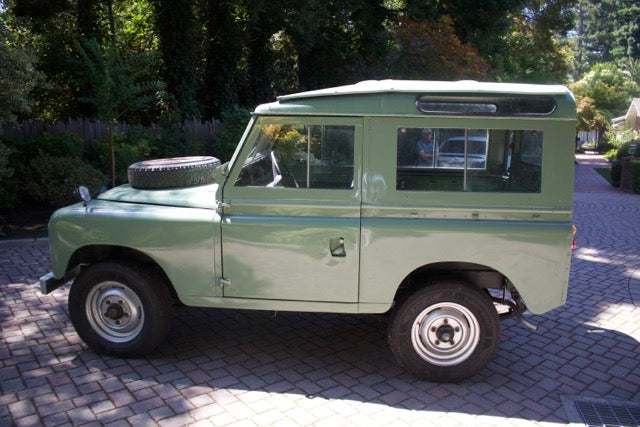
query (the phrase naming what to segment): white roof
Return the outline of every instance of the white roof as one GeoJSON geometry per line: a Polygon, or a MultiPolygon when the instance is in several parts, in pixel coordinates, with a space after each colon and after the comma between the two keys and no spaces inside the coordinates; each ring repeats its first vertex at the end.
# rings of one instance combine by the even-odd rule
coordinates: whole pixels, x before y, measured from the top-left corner
{"type": "Polygon", "coordinates": [[[509,94],[528,94],[549,95],[566,94],[569,90],[561,85],[520,84],[516,83],[491,83],[468,80],[456,81],[425,81],[403,80],[370,80],[348,85],[281,96],[277,99],[282,101],[305,98],[374,93],[478,93],[509,94]]]}

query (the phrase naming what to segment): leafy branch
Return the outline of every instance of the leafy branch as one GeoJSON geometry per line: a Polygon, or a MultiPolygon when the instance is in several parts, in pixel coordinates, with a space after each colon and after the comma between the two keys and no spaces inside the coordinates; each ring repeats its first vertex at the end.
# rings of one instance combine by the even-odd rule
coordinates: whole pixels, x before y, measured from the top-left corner
{"type": "Polygon", "coordinates": [[[115,186],[115,158],[113,138],[114,125],[125,115],[131,112],[140,111],[152,107],[158,98],[162,96],[165,86],[162,81],[150,78],[147,73],[155,62],[153,56],[146,52],[131,53],[126,56],[121,56],[114,47],[103,47],[94,39],[82,42],[76,41],[74,47],[78,56],[77,61],[79,75],[83,77],[82,84],[85,94],[80,96],[80,101],[93,107],[98,118],[108,124],[108,137],[111,167],[112,185],[115,186]]]}

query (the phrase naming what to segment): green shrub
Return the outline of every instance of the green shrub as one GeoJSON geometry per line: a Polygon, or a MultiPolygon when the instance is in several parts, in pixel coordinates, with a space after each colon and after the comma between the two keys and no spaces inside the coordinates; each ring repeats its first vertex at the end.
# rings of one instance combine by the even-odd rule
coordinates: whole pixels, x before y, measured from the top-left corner
{"type": "Polygon", "coordinates": [[[220,159],[223,163],[230,160],[242,136],[251,117],[250,110],[236,105],[235,107],[223,113],[221,121],[221,130],[216,138],[215,143],[214,155],[220,159]]]}
{"type": "Polygon", "coordinates": [[[152,157],[156,158],[173,157],[189,155],[204,155],[206,150],[202,144],[188,137],[180,125],[176,124],[167,124],[161,128],[159,135],[155,139],[152,148],[152,157]]]}
{"type": "Polygon", "coordinates": [[[611,181],[613,186],[616,187],[620,187],[621,175],[621,163],[619,159],[616,158],[612,160],[611,173],[611,181]]]}
{"type": "MultiPolygon", "coordinates": [[[[127,169],[130,164],[149,158],[151,155],[153,140],[153,135],[149,132],[142,130],[136,130],[136,131],[124,133],[118,132],[114,133],[113,138],[116,174],[116,184],[127,183],[127,169]]],[[[96,165],[105,175],[110,176],[111,172],[111,164],[108,138],[105,137],[94,142],[93,146],[97,157],[96,165]]]]}
{"type": "Polygon", "coordinates": [[[5,177],[10,177],[13,173],[13,169],[9,167],[9,156],[13,150],[6,146],[0,141],[0,185],[5,177]]]}
{"type": "Polygon", "coordinates": [[[607,161],[611,162],[615,159],[617,159],[617,154],[618,150],[617,148],[613,148],[603,154],[603,155],[607,161]]]}
{"type": "Polygon", "coordinates": [[[94,193],[107,182],[106,177],[92,166],[79,158],[67,157],[56,157],[42,154],[31,161],[24,175],[23,188],[26,195],[29,199],[56,207],[63,206],[80,200],[75,193],[78,185],[85,185],[94,193]]]}
{"type": "MultiPolygon", "coordinates": [[[[3,138],[2,143],[5,149],[0,149],[0,208],[10,210],[22,203],[28,203],[36,201],[44,201],[55,206],[55,202],[50,203],[41,199],[45,193],[39,188],[40,184],[30,181],[35,178],[32,169],[32,163],[35,159],[52,157],[72,159],[79,163],[84,153],[84,144],[82,140],[69,132],[50,133],[46,132],[36,138],[22,139],[15,136],[7,138],[3,138]],[[32,193],[39,193],[38,199],[32,198],[32,193]],[[8,161],[6,167],[2,167],[3,159],[8,161]]],[[[76,171],[62,169],[61,174],[72,174],[76,171]]],[[[41,179],[37,178],[43,184],[50,184],[41,179]]]]}
{"type": "Polygon", "coordinates": [[[10,162],[10,156],[13,151],[13,149],[5,145],[0,141],[0,208],[11,206],[14,198],[15,200],[15,195],[13,191],[10,191],[11,187],[9,179],[10,180],[14,173],[14,169],[9,166],[10,162]]]}
{"type": "Polygon", "coordinates": [[[55,157],[65,157],[82,158],[84,151],[84,143],[82,139],[72,133],[66,132],[50,133],[44,132],[41,136],[33,140],[32,142],[36,151],[39,154],[55,157]]]}
{"type": "Polygon", "coordinates": [[[608,141],[604,141],[600,143],[599,142],[597,149],[598,153],[607,153],[613,150],[617,150],[617,146],[608,141]]]}
{"type": "Polygon", "coordinates": [[[631,143],[635,143],[638,147],[633,157],[640,157],[640,141],[636,140],[630,140],[632,141],[627,141],[621,144],[617,152],[616,156],[619,160],[620,159],[624,157],[629,157],[629,148],[631,144],[631,143]]]}
{"type": "Polygon", "coordinates": [[[631,181],[632,189],[634,193],[640,193],[640,160],[632,160],[630,163],[631,181]]]}

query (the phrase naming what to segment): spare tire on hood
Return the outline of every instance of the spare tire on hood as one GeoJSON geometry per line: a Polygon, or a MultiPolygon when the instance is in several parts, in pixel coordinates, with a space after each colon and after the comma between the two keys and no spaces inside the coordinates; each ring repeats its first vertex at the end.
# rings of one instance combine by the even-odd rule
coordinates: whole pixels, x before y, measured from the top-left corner
{"type": "Polygon", "coordinates": [[[193,156],[191,157],[180,157],[150,160],[143,161],[135,163],[129,166],[127,173],[130,185],[134,188],[141,189],[162,189],[195,186],[213,183],[215,179],[214,169],[221,164],[220,160],[214,157],[204,156],[193,156]]]}

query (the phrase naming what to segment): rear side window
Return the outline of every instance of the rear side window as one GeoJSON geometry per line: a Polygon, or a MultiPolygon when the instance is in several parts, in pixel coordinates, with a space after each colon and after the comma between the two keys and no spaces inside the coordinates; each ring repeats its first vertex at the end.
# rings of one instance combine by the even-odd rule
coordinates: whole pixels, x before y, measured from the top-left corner
{"type": "Polygon", "coordinates": [[[454,191],[540,193],[541,187],[543,132],[534,130],[474,129],[454,128],[403,128],[397,129],[397,161],[396,186],[397,190],[421,191],[454,191]]]}

